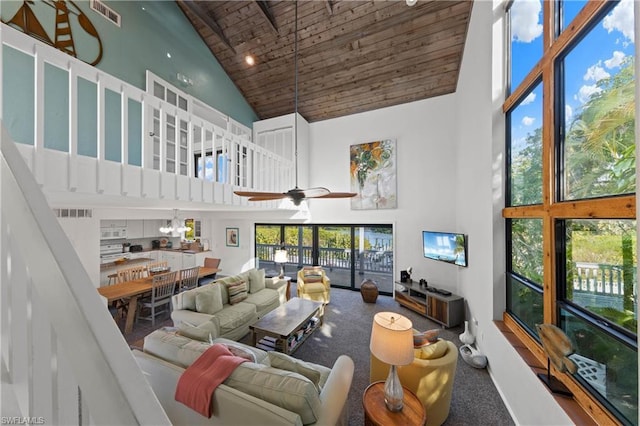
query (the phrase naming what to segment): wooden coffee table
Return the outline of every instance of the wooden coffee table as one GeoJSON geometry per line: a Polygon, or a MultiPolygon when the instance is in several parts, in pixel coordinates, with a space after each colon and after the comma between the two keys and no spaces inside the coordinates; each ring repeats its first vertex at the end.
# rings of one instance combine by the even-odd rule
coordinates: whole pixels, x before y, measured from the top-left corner
{"type": "Polygon", "coordinates": [[[284,304],[268,313],[254,324],[250,326],[252,333],[252,346],[265,350],[277,350],[290,355],[322,324],[324,309],[324,303],[298,298],[292,298],[284,304]]]}

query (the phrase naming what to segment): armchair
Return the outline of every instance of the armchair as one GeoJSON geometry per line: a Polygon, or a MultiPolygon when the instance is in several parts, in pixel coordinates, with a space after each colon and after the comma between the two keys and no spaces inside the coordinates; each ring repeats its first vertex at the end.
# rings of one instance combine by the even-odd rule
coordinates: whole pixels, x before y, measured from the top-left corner
{"type": "MultiPolygon", "coordinates": [[[[416,356],[412,364],[404,366],[399,366],[397,371],[401,384],[415,393],[425,407],[427,414],[426,426],[439,426],[445,421],[449,414],[454,380],[458,357],[458,351],[454,343],[439,339],[438,344],[447,346],[443,355],[433,359],[426,359],[418,358],[422,349],[415,349],[416,356]]],[[[370,363],[370,382],[385,381],[388,374],[389,365],[382,362],[371,354],[370,363]]]]}
{"type": "Polygon", "coordinates": [[[314,266],[312,267],[304,267],[298,271],[297,278],[297,293],[298,297],[322,302],[327,305],[330,301],[330,279],[326,275],[325,271],[320,266],[314,266]]]}

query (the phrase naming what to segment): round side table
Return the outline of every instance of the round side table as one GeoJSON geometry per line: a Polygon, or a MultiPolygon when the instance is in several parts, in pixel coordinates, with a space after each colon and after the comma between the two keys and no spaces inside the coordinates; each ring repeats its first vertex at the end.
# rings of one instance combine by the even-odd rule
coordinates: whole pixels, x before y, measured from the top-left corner
{"type": "Polygon", "coordinates": [[[368,386],[363,395],[363,404],[365,415],[365,426],[412,425],[423,426],[426,421],[426,414],[425,409],[421,402],[413,392],[403,386],[404,397],[403,399],[404,405],[402,410],[397,412],[392,412],[387,409],[384,399],[384,381],[379,381],[368,386]]]}

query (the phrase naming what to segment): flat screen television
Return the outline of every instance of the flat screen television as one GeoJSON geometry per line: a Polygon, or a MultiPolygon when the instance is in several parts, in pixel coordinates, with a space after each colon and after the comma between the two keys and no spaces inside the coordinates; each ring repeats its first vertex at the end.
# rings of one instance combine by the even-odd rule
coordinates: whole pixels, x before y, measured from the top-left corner
{"type": "Polygon", "coordinates": [[[423,254],[425,258],[442,261],[464,267],[468,266],[467,259],[467,240],[466,235],[457,233],[438,232],[428,231],[423,231],[423,254]]]}

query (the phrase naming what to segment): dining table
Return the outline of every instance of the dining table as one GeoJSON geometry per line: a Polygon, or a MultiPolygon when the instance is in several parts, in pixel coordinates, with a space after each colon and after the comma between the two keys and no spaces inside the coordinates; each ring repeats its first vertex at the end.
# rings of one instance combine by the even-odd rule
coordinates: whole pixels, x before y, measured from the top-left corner
{"type": "MultiPolygon", "coordinates": [[[[153,276],[150,276],[137,279],[100,287],[98,289],[99,294],[106,298],[109,304],[115,301],[125,299],[129,299],[126,320],[124,330],[124,334],[128,334],[132,331],[135,318],[135,314],[137,309],[137,302],[140,296],[150,293],[152,289],[153,276]]],[[[214,275],[222,269],[216,268],[199,267],[199,277],[205,277],[214,275]]]]}

